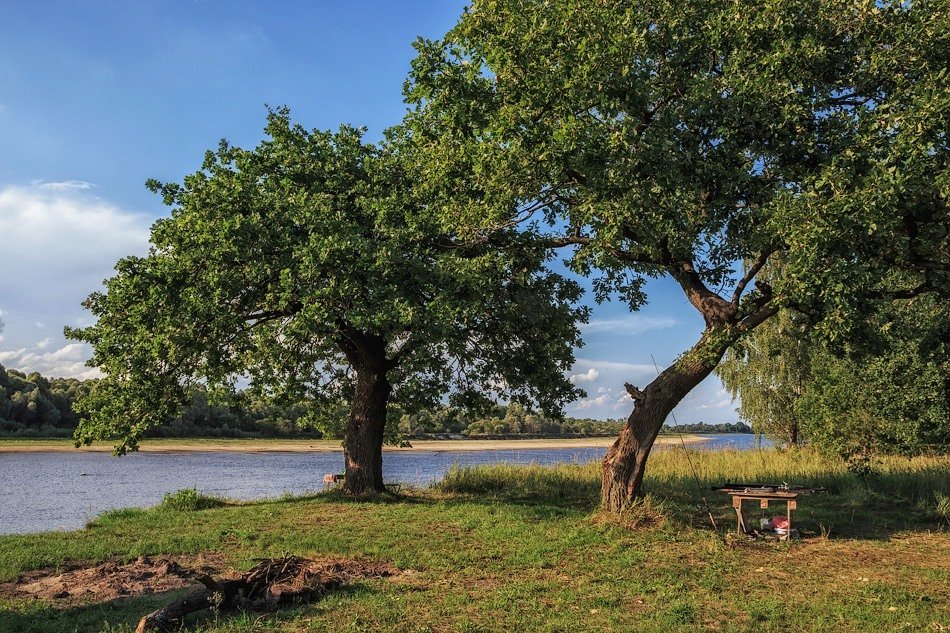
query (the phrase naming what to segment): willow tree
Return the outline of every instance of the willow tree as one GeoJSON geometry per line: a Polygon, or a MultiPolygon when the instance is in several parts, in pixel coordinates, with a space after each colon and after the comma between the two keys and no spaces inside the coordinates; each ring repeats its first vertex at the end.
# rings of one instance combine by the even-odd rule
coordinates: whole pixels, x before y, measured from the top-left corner
{"type": "Polygon", "coordinates": [[[786,308],[728,351],[717,372],[735,397],[741,396],[740,413],[759,431],[791,444],[803,442],[846,458],[861,457],[858,463],[875,453],[912,453],[944,451],[950,439],[950,302],[931,294],[904,301],[882,302],[863,324],[835,346],[828,346],[808,333],[806,316],[786,308]]]}
{"type": "Polygon", "coordinates": [[[362,131],[344,126],[337,132],[308,131],[292,123],[286,110],[269,115],[265,141],[249,151],[222,142],[216,152],[207,152],[202,168],[179,184],[148,183],[172,207],[171,216],[153,224],[149,255],[121,259],[104,292],[92,294],[84,305],[98,318],[93,327],[66,330],[68,335],[93,344],[92,364],[107,374],[81,406],[89,414],[76,433],[78,443],[104,437],[118,439],[117,452],[135,450],[145,430],[175,416],[190,385],[229,389],[242,379],[264,393],[335,402],[342,397],[350,406],[345,436],[345,492],[357,494],[383,491],[381,448],[392,403],[409,412],[437,403],[450,390],[452,399],[474,405],[499,395],[554,411],[576,394],[562,373],[571,366],[578,333],[575,323],[586,311],[576,307],[579,286],[545,269],[546,249],[531,246],[529,234],[507,232],[501,237],[512,249],[457,244],[456,236],[442,232],[402,169],[394,143],[381,150],[363,141],[362,131]]]}
{"type": "Polygon", "coordinates": [[[754,431],[791,446],[799,445],[803,441],[802,430],[803,424],[796,406],[809,380],[814,345],[807,322],[802,315],[792,310],[784,309],[755,330],[750,336],[736,343],[725,355],[716,372],[733,397],[739,401],[738,412],[743,419],[752,425],[754,431]]]}
{"type": "Polygon", "coordinates": [[[542,219],[553,246],[572,247],[574,270],[593,276],[598,299],[619,295],[634,310],[646,302],[643,286],[647,278],[671,276],[706,323],[698,342],[644,388],[627,385],[634,409],[602,465],[602,503],[608,510],[623,511],[639,493],[649,452],[665,418],[686,394],[710,374],[730,347],[789,303],[822,314],[821,329],[831,337],[861,316],[863,302],[876,296],[908,296],[949,286],[947,236],[948,48],[946,2],[783,0],[750,4],[724,0],[660,0],[656,2],[592,2],[588,0],[475,0],[454,28],[440,41],[419,41],[406,96],[417,106],[405,122],[420,150],[419,177],[428,179],[438,199],[460,222],[488,232],[542,219]],[[786,273],[771,285],[755,277],[775,253],[785,253],[786,273]],[[885,285],[886,271],[905,270],[897,287],[885,285]]]}

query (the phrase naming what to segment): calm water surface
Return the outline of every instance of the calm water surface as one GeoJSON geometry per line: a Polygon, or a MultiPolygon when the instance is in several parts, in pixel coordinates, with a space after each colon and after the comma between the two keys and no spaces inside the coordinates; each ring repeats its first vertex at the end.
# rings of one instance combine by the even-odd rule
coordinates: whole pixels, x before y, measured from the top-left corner
{"type": "MultiPolygon", "coordinates": [[[[135,453],[117,459],[106,453],[72,452],[0,453],[0,534],[82,528],[90,519],[107,510],[122,507],[155,505],[166,493],[185,488],[197,488],[201,493],[246,500],[323,490],[323,474],[342,471],[342,453],[231,453],[227,452],[135,453]]],[[[439,479],[452,464],[471,465],[504,462],[526,464],[584,463],[603,458],[604,448],[558,448],[522,450],[436,451],[388,452],[384,454],[384,478],[389,481],[423,486],[439,479]]],[[[691,446],[712,450],[727,448],[751,448],[758,445],[755,435],[711,435],[708,442],[691,446]]]]}

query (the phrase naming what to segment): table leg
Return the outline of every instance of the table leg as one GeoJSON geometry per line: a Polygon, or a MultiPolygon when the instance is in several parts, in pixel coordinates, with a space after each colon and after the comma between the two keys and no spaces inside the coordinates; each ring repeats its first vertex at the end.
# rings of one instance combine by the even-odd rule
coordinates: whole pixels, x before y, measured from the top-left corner
{"type": "Polygon", "coordinates": [[[742,510],[742,499],[738,497],[733,497],[733,505],[737,514],[737,535],[743,535],[747,533],[747,528],[744,516],[742,510]]]}

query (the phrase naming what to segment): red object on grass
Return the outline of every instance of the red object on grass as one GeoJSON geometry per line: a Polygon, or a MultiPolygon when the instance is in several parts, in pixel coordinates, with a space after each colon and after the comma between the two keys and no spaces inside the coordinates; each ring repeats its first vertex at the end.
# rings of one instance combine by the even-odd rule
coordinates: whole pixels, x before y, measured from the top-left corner
{"type": "Polygon", "coordinates": [[[775,529],[788,529],[789,525],[789,519],[785,516],[774,516],[771,521],[772,527],[775,529]]]}

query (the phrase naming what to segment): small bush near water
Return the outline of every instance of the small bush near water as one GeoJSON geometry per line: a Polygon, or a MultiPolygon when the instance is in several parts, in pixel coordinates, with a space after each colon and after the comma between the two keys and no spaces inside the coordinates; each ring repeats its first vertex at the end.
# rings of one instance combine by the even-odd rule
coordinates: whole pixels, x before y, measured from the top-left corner
{"type": "Polygon", "coordinates": [[[172,493],[167,493],[158,507],[164,509],[178,511],[196,511],[228,505],[224,499],[206,495],[199,493],[196,488],[185,488],[172,493]]]}

